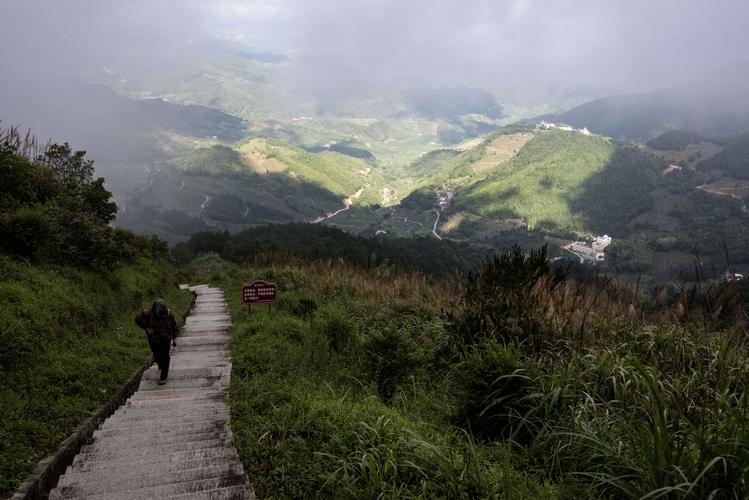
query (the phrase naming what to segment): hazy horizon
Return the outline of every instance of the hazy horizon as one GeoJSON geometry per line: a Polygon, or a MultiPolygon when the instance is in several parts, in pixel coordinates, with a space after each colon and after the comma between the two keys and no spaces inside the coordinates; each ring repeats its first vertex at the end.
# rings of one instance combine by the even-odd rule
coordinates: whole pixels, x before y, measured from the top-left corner
{"type": "Polygon", "coordinates": [[[190,49],[213,38],[258,52],[280,53],[292,59],[283,76],[289,84],[313,95],[336,96],[360,95],[406,85],[482,87],[494,93],[552,89],[560,93],[584,89],[591,94],[638,92],[669,86],[733,62],[745,60],[749,6],[737,0],[714,2],[645,1],[585,2],[566,0],[547,2],[516,0],[501,3],[483,0],[467,4],[451,1],[366,1],[362,2],[235,0],[213,2],[183,1],[104,3],[91,0],[76,0],[69,2],[13,0],[4,4],[5,14],[0,21],[0,38],[7,49],[0,54],[3,73],[20,79],[40,76],[78,76],[92,68],[110,65],[119,57],[162,60],[173,54],[190,58],[190,49]]]}

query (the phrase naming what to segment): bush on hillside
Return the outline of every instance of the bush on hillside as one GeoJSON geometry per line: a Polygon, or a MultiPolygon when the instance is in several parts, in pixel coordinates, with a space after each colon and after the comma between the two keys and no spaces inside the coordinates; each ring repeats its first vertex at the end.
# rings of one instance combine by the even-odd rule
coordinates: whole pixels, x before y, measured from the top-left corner
{"type": "Polygon", "coordinates": [[[356,336],[355,324],[341,309],[329,307],[319,310],[313,322],[314,329],[323,335],[327,338],[330,347],[334,352],[339,352],[343,351],[352,343],[356,336]]]}
{"type": "Polygon", "coordinates": [[[365,365],[370,379],[376,384],[379,395],[386,402],[390,401],[393,397],[397,388],[404,382],[409,374],[413,372],[419,361],[417,349],[413,342],[406,333],[394,326],[386,326],[381,329],[372,331],[367,336],[363,348],[365,359],[365,365]]]}
{"type": "Polygon", "coordinates": [[[277,306],[279,310],[285,310],[301,318],[310,319],[317,309],[318,307],[317,301],[313,298],[308,296],[297,296],[290,294],[285,294],[279,298],[277,306]]]}
{"type": "Polygon", "coordinates": [[[486,438],[508,438],[524,440],[528,434],[527,416],[534,411],[533,397],[535,380],[533,372],[525,365],[519,352],[510,347],[504,346],[490,339],[473,346],[464,356],[461,362],[454,367],[451,373],[454,397],[457,410],[456,417],[456,424],[465,427],[478,436],[486,438]]]}
{"type": "Polygon", "coordinates": [[[503,342],[521,341],[533,348],[551,332],[552,327],[547,320],[544,304],[552,293],[565,279],[566,269],[553,268],[547,258],[545,246],[525,255],[519,247],[514,247],[511,251],[494,257],[483,265],[478,272],[469,274],[464,294],[453,312],[449,313],[448,318],[454,332],[468,347],[484,339],[493,339],[503,342]]]}

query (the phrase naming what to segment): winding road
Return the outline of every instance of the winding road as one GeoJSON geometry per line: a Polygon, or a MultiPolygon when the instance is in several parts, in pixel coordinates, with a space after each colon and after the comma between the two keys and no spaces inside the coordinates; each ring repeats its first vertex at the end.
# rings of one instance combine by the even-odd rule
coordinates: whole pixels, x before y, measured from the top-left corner
{"type": "Polygon", "coordinates": [[[199,216],[203,211],[207,205],[210,200],[210,196],[204,194],[205,199],[203,203],[200,205],[200,209],[198,213],[199,216]]]}
{"type": "Polygon", "coordinates": [[[436,214],[437,212],[437,216],[434,223],[432,233],[440,240],[444,239],[436,232],[437,227],[440,217],[440,211],[436,209],[435,210],[436,214]]]}
{"type": "Polygon", "coordinates": [[[327,214],[311,221],[311,223],[316,224],[333,217],[345,211],[350,209],[352,205],[352,200],[360,197],[363,191],[363,188],[359,188],[356,193],[350,196],[345,197],[343,200],[344,207],[332,213],[327,214]]]}

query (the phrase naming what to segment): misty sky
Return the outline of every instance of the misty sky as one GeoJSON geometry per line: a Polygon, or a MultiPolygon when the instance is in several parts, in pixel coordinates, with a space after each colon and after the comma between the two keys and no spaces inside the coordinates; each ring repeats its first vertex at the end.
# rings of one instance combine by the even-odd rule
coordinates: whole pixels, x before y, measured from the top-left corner
{"type": "Polygon", "coordinates": [[[665,86],[724,64],[749,58],[749,2],[738,0],[376,0],[209,0],[131,0],[125,1],[79,0],[3,0],[0,30],[2,72],[21,76],[43,73],[76,74],[92,66],[103,65],[122,52],[141,54],[145,59],[157,50],[164,51],[210,37],[233,40],[257,51],[283,52],[292,58],[290,76],[309,88],[347,92],[383,88],[395,83],[436,85],[459,84],[497,89],[545,86],[601,88],[613,92],[637,91],[665,86]]]}

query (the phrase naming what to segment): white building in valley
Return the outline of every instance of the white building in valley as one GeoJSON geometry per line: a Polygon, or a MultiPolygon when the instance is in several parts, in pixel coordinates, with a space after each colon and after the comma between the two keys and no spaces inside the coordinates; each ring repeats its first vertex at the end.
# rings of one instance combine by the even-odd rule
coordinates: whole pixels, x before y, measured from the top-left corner
{"type": "Polygon", "coordinates": [[[574,254],[579,258],[581,263],[587,262],[596,263],[605,261],[605,254],[604,250],[611,244],[612,238],[607,235],[595,237],[592,243],[576,241],[563,246],[564,249],[574,254]]]}

